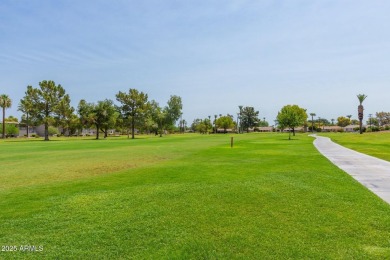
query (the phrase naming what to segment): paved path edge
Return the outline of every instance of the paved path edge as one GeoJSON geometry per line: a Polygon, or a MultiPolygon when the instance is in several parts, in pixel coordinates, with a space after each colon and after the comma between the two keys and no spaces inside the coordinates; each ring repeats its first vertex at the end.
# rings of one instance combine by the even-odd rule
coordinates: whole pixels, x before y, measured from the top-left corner
{"type": "Polygon", "coordinates": [[[356,151],[335,143],[329,138],[313,134],[308,136],[315,137],[313,144],[320,153],[339,168],[348,174],[390,205],[390,162],[368,155],[356,151]]]}

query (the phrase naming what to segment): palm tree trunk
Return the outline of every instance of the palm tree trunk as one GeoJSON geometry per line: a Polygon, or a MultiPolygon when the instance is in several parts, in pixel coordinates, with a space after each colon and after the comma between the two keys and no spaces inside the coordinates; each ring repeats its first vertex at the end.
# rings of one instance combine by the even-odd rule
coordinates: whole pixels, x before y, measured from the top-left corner
{"type": "Polygon", "coordinates": [[[361,105],[359,105],[358,108],[358,112],[359,124],[360,134],[364,133],[363,132],[362,126],[363,116],[364,107],[361,105]]]}
{"type": "Polygon", "coordinates": [[[3,117],[2,132],[2,138],[5,139],[5,107],[3,107],[3,117]]]}

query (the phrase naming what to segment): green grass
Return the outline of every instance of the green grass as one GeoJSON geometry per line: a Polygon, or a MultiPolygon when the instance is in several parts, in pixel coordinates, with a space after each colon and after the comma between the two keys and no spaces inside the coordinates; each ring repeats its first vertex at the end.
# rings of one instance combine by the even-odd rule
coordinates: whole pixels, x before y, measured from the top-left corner
{"type": "Polygon", "coordinates": [[[390,132],[373,132],[371,133],[366,133],[362,134],[354,133],[321,133],[321,135],[330,137],[334,141],[344,146],[357,151],[385,160],[390,161],[390,132]]]}
{"type": "Polygon", "coordinates": [[[131,140],[120,138],[101,140],[59,139],[50,142],[36,141],[0,141],[0,245],[43,245],[43,252],[0,252],[0,258],[28,258],[125,259],[129,258],[142,259],[248,259],[314,259],[367,259],[390,258],[390,206],[378,198],[319,154],[312,144],[313,138],[301,134],[289,142],[286,134],[246,134],[235,136],[235,147],[230,149],[230,135],[205,136],[197,135],[168,136],[163,138],[148,137],[131,140]]]}

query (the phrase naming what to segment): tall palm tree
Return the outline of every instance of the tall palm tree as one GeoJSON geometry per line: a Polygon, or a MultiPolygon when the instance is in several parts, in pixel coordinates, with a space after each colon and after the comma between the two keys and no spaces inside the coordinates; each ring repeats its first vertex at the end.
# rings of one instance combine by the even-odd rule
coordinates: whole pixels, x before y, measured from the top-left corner
{"type": "Polygon", "coordinates": [[[12,101],[9,97],[9,96],[5,94],[1,94],[3,95],[0,95],[0,107],[2,107],[3,111],[3,122],[2,137],[4,140],[5,136],[5,110],[6,108],[10,108],[12,105],[12,101]]]}
{"type": "Polygon", "coordinates": [[[312,118],[312,134],[314,131],[314,121],[313,117],[317,115],[314,113],[310,113],[310,115],[312,118]]]}
{"type": "Polygon", "coordinates": [[[358,112],[359,124],[360,134],[362,134],[363,133],[362,128],[363,114],[364,108],[362,104],[363,102],[367,97],[367,95],[363,94],[359,94],[357,95],[360,105],[358,107],[358,112]]]}

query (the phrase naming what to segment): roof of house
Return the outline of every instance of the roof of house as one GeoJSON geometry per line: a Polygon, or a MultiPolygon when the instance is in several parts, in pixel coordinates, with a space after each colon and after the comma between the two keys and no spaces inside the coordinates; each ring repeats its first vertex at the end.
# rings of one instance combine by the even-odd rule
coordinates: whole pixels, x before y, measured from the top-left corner
{"type": "Polygon", "coordinates": [[[273,130],[273,127],[272,126],[268,126],[266,127],[257,127],[257,129],[262,130],[273,130]]]}
{"type": "Polygon", "coordinates": [[[323,129],[340,129],[343,127],[337,126],[324,126],[323,129]]]}
{"type": "Polygon", "coordinates": [[[344,128],[358,128],[361,126],[357,125],[349,125],[344,128]]]}

